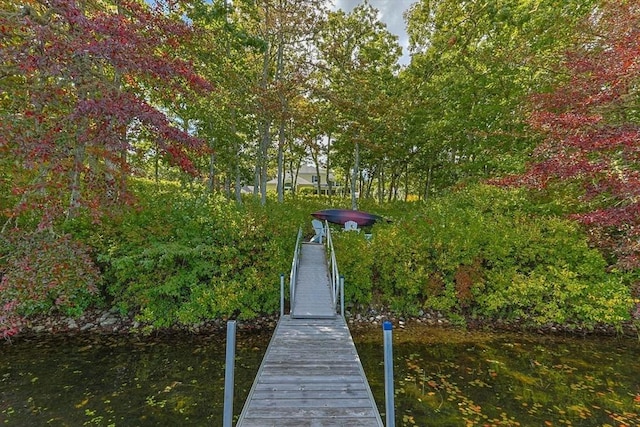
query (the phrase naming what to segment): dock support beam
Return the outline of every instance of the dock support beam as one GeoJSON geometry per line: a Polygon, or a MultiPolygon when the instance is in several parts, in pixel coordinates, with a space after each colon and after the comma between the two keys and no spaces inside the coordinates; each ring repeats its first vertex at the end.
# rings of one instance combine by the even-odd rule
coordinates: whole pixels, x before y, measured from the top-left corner
{"type": "Polygon", "coordinates": [[[226,351],[225,378],[223,420],[223,427],[232,427],[233,415],[234,382],[235,353],[236,341],[236,320],[227,321],[226,351]]]}
{"type": "Polygon", "coordinates": [[[395,414],[394,391],[393,357],[392,346],[392,323],[386,320],[383,324],[384,352],[385,391],[385,401],[386,423],[386,427],[395,427],[395,414]]]}

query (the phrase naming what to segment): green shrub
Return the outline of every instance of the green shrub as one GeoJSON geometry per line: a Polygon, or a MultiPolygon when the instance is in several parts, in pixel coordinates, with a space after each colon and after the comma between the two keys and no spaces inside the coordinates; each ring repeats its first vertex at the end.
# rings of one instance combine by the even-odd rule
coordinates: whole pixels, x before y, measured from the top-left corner
{"type": "MultiPolygon", "coordinates": [[[[575,223],[554,216],[529,200],[525,192],[475,184],[424,203],[363,204],[362,208],[388,217],[394,222],[374,224],[370,241],[361,233],[334,232],[340,274],[345,276],[347,306],[385,305],[400,313],[415,314],[424,309],[436,309],[457,320],[467,316],[523,321],[538,324],[555,322],[591,326],[599,322],[617,324],[628,318],[631,305],[628,279],[611,270],[600,253],[589,247],[585,236],[575,223]]],[[[156,326],[197,323],[201,320],[235,315],[247,317],[276,312],[279,305],[279,274],[289,272],[297,230],[302,225],[306,241],[312,234],[310,213],[319,209],[347,207],[350,201],[336,198],[330,206],[326,198],[287,195],[283,205],[270,200],[265,207],[248,197],[241,207],[220,197],[189,193],[176,186],[137,182],[133,186],[139,196],[138,206],[93,228],[90,223],[76,222],[72,233],[94,247],[102,270],[105,296],[124,311],[136,311],[141,319],[156,326]]]]}
{"type": "Polygon", "coordinates": [[[150,189],[148,184],[140,183],[138,208],[101,227],[102,235],[94,241],[100,248],[99,262],[104,272],[107,296],[124,312],[134,311],[139,313],[139,319],[159,327],[176,323],[191,324],[207,319],[237,315],[248,319],[259,314],[276,312],[279,307],[279,273],[288,274],[298,227],[307,223],[304,230],[310,230],[311,212],[322,208],[317,200],[298,199],[281,204],[270,201],[264,207],[250,197],[240,206],[223,198],[199,194],[194,195],[169,185],[161,186],[156,190],[150,189]]]}
{"type": "Polygon", "coordinates": [[[552,322],[592,326],[599,322],[618,324],[629,317],[631,302],[629,289],[622,276],[609,270],[606,261],[598,251],[589,247],[586,237],[576,223],[552,216],[543,217],[522,191],[501,189],[484,185],[474,185],[435,199],[426,205],[401,203],[395,213],[387,207],[375,210],[392,218],[392,224],[378,224],[373,227],[373,235],[370,245],[358,245],[345,238],[336,239],[340,251],[355,255],[360,263],[351,261],[342,254],[340,267],[348,282],[354,282],[364,290],[370,289],[383,303],[400,312],[412,314],[423,307],[442,311],[450,316],[470,315],[543,324],[552,322]],[[369,275],[364,271],[371,268],[369,275]]]}
{"type": "Polygon", "coordinates": [[[337,229],[332,233],[336,255],[337,264],[341,275],[345,276],[344,272],[349,272],[345,279],[345,302],[350,306],[368,306],[372,303],[373,297],[373,251],[369,250],[370,243],[365,238],[363,233],[347,232],[342,232],[337,229]]]}

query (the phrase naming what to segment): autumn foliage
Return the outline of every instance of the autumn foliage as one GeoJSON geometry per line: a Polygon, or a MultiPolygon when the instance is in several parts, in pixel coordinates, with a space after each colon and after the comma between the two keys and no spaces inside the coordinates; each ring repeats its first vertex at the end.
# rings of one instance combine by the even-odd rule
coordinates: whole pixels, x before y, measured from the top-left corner
{"type": "Polygon", "coordinates": [[[26,235],[22,232],[12,231],[2,239],[2,253],[6,254],[4,272],[0,281],[0,328],[0,336],[7,336],[17,332],[22,323],[21,318],[16,312],[26,315],[44,313],[54,310],[67,315],[78,316],[92,303],[99,292],[100,272],[93,264],[87,247],[69,235],[58,236],[47,232],[33,233],[26,235]]]}
{"type": "Polygon", "coordinates": [[[90,294],[95,293],[98,274],[84,246],[55,229],[62,221],[89,212],[95,221],[115,206],[128,200],[127,179],[134,172],[129,158],[138,152],[140,141],[152,141],[155,152],[187,172],[196,173],[190,155],[206,152],[206,146],[202,140],[179,128],[156,106],[180,93],[191,96],[195,93],[205,94],[213,88],[186,58],[181,49],[194,34],[193,28],[171,9],[172,5],[156,2],[154,7],[143,1],[132,0],[79,2],[74,0],[30,0],[23,2],[3,2],[3,12],[0,16],[0,109],[0,182],[3,222],[0,257],[0,333],[15,333],[19,313],[55,309],[69,314],[80,313],[90,294]]]}
{"type": "Polygon", "coordinates": [[[619,267],[629,269],[640,267],[640,171],[637,164],[640,159],[640,109],[638,87],[640,80],[640,4],[635,1],[616,1],[607,1],[586,20],[584,37],[576,48],[566,56],[565,66],[568,77],[565,83],[550,93],[540,94],[533,98],[534,111],[530,118],[530,125],[546,134],[546,141],[536,149],[536,160],[524,175],[508,181],[522,183],[537,188],[546,188],[560,182],[578,183],[580,203],[572,216],[587,226],[595,242],[615,258],[619,267]]]}
{"type": "Polygon", "coordinates": [[[95,2],[82,3],[72,0],[44,0],[28,2],[1,16],[3,76],[0,107],[4,112],[0,127],[0,152],[7,161],[3,166],[7,180],[2,187],[9,187],[18,200],[5,214],[14,218],[25,212],[41,211],[40,228],[51,225],[58,217],[75,215],[80,208],[88,208],[97,216],[115,200],[121,201],[126,193],[125,177],[131,173],[127,157],[136,150],[136,142],[144,135],[155,142],[159,151],[185,170],[194,171],[188,153],[204,150],[202,141],[173,126],[168,118],[151,102],[190,89],[205,92],[211,89],[210,85],[196,73],[193,66],[178,55],[180,45],[188,41],[193,31],[186,23],[136,0],[124,0],[113,3],[95,2]]]}
{"type": "Polygon", "coordinates": [[[376,19],[381,15],[366,2],[350,13],[328,11],[323,0],[208,1],[137,0],[0,0],[0,335],[14,333],[25,313],[77,314],[101,297],[125,311],[140,311],[143,321],[160,326],[240,313],[245,317],[272,310],[278,305],[267,272],[281,272],[290,251],[282,224],[295,225],[287,206],[268,228],[262,213],[254,218],[243,212],[242,186],[252,184],[266,206],[268,175],[277,170],[280,205],[285,203],[284,178],[310,159],[334,173],[341,189],[352,187],[352,206],[367,200],[423,199],[444,212],[418,213],[403,231],[390,227],[378,253],[366,251],[377,243],[349,241],[363,256],[341,262],[362,283],[353,283],[351,301],[363,304],[382,295],[393,309],[409,312],[430,309],[514,319],[531,318],[540,324],[571,319],[590,324],[624,320],[618,309],[627,310],[628,287],[612,264],[630,270],[640,266],[639,98],[640,8],[635,1],[570,0],[556,11],[557,1],[497,2],[420,1],[406,19],[415,50],[411,64],[404,69],[396,63],[400,50],[395,37],[376,19]],[[488,199],[492,206],[511,195],[483,188],[445,198],[448,189],[518,169],[532,142],[543,139],[526,174],[504,180],[545,190],[555,201],[560,187],[569,212],[587,227],[593,240],[606,249],[607,259],[586,244],[576,223],[533,218],[540,206],[494,213],[505,231],[498,235],[479,209],[488,199]],[[415,226],[416,218],[433,221],[442,217],[460,220],[455,227],[415,226]],[[531,100],[530,129],[525,127],[522,100],[531,100]],[[234,190],[238,210],[225,205],[234,190]],[[123,208],[136,193],[136,210],[123,208]],[[198,172],[208,177],[206,190],[198,182],[198,172]],[[565,56],[558,54],[578,38],[573,50],[565,56]],[[580,32],[573,25],[588,12],[580,32]]]}

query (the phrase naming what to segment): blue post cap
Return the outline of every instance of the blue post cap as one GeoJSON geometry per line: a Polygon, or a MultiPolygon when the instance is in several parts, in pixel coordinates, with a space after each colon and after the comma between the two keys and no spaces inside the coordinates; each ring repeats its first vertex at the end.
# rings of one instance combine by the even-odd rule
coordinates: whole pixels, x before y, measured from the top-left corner
{"type": "Polygon", "coordinates": [[[284,273],[280,273],[280,276],[283,277],[284,275],[284,273]]]}
{"type": "Polygon", "coordinates": [[[387,330],[391,331],[393,327],[391,322],[389,321],[384,321],[383,324],[383,330],[387,331],[387,330]]]}

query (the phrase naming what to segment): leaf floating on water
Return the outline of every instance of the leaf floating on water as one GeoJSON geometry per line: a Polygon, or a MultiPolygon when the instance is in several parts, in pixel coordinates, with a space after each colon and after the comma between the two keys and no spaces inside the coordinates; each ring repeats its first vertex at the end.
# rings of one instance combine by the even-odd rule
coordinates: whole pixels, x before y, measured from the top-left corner
{"type": "Polygon", "coordinates": [[[403,417],[403,421],[406,425],[407,424],[415,425],[415,420],[413,416],[405,415],[403,417]]]}
{"type": "Polygon", "coordinates": [[[75,405],[76,408],[80,408],[84,406],[89,402],[89,398],[84,399],[82,402],[81,402],[75,405]]]}
{"type": "Polygon", "coordinates": [[[179,381],[174,381],[173,383],[165,387],[166,388],[162,391],[165,393],[167,393],[169,392],[178,385],[179,385],[183,384],[179,381]]]}

